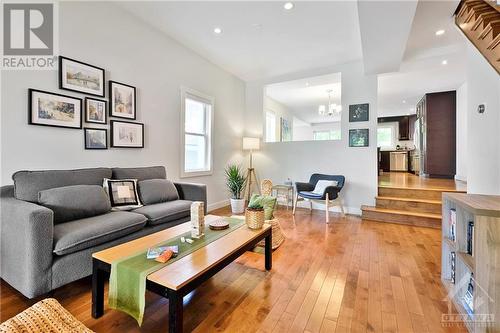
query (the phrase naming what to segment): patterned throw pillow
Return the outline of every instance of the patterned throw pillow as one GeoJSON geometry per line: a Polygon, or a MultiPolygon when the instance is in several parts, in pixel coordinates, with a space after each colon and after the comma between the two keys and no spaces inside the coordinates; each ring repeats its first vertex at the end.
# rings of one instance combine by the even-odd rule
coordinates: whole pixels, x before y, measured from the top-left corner
{"type": "Polygon", "coordinates": [[[142,207],[139,197],[137,187],[137,179],[126,179],[114,180],[105,178],[103,184],[105,190],[109,197],[111,204],[113,210],[129,210],[137,208],[142,207]]]}
{"type": "Polygon", "coordinates": [[[257,194],[253,194],[250,200],[249,206],[250,205],[256,203],[262,205],[264,209],[265,219],[265,220],[269,220],[273,219],[273,213],[276,205],[277,199],[276,197],[270,196],[266,196],[257,194]]]}

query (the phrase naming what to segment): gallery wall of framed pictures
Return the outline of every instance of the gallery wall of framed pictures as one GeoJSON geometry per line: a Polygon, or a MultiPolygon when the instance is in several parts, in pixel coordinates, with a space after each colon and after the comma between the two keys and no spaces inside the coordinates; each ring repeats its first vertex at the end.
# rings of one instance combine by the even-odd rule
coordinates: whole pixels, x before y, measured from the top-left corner
{"type": "MultiPolygon", "coordinates": [[[[369,128],[364,128],[360,129],[356,128],[357,129],[349,129],[349,147],[369,147],[369,128]]],[[[369,121],[369,105],[370,104],[366,103],[359,104],[349,105],[349,123],[365,122],[369,121]]]]}
{"type": "MultiPolygon", "coordinates": [[[[130,120],[136,120],[137,116],[136,87],[124,83],[108,80],[108,101],[105,97],[106,74],[103,68],[63,56],[59,56],[59,89],[70,91],[92,96],[83,99],[58,93],[28,88],[28,124],[35,125],[79,129],[83,129],[83,135],[84,149],[108,149],[108,118],[120,118],[130,120]],[[104,127],[83,127],[84,123],[99,125],[104,127]]],[[[144,148],[144,124],[130,121],[110,120],[110,146],[116,148],[144,148]]]]}

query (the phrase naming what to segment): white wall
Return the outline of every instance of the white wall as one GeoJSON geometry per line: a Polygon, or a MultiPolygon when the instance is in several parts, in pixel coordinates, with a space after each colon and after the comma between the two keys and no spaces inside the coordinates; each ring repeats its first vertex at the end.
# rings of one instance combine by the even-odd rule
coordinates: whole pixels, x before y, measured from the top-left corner
{"type": "Polygon", "coordinates": [[[467,153],[468,149],[468,120],[467,89],[468,91],[467,82],[464,82],[456,91],[456,174],[455,179],[467,182],[467,163],[468,157],[467,153]]]}
{"type": "Polygon", "coordinates": [[[289,177],[294,181],[307,181],[312,173],[317,172],[332,174],[341,174],[346,176],[346,186],[344,190],[345,203],[350,213],[360,214],[360,207],[364,204],[373,205],[377,190],[377,159],[376,148],[377,104],[377,81],[376,76],[364,76],[362,62],[355,62],[329,68],[293,74],[266,81],[247,82],[246,89],[246,103],[247,111],[245,115],[246,135],[263,137],[263,127],[262,110],[264,94],[263,87],[267,84],[337,72],[342,72],[342,108],[348,111],[348,105],[358,103],[370,103],[370,122],[350,123],[345,111],[341,120],[342,134],[342,141],[322,141],[271,143],[264,143],[261,151],[254,153],[254,164],[260,178],[270,178],[276,183],[282,182],[289,177]],[[370,128],[370,146],[365,148],[348,148],[348,132],[349,128],[370,128]]]}
{"type": "MultiPolygon", "coordinates": [[[[335,122],[319,123],[313,123],[307,126],[294,127],[294,141],[299,141],[314,140],[314,132],[319,131],[341,130],[341,124],[340,120],[335,122]]],[[[341,133],[341,135],[348,135],[348,133],[341,133]]]]}
{"type": "Polygon", "coordinates": [[[468,42],[467,53],[467,116],[468,130],[467,139],[468,143],[467,162],[467,180],[469,193],[494,194],[500,194],[500,76],[472,44],[468,42]],[[477,110],[479,104],[486,104],[486,112],[480,115],[477,110]]]}
{"type": "Polygon", "coordinates": [[[100,166],[132,166],[165,165],[169,179],[180,179],[180,85],[186,86],[215,97],[214,150],[214,172],[212,176],[184,179],[185,181],[206,183],[208,187],[208,200],[211,205],[229,198],[224,189],[223,168],[229,160],[241,161],[241,138],[243,134],[245,87],[242,81],[196,54],[110,3],[60,2],[59,43],[62,55],[105,68],[107,79],[123,82],[137,87],[137,121],[145,123],[145,149],[112,149],[101,151],[84,150],[83,130],[78,130],[27,125],[27,88],[35,88],[84,98],[86,95],[58,90],[58,73],[54,71],[2,71],[1,130],[2,184],[10,184],[12,172],[22,169],[58,169],[100,166]]]}

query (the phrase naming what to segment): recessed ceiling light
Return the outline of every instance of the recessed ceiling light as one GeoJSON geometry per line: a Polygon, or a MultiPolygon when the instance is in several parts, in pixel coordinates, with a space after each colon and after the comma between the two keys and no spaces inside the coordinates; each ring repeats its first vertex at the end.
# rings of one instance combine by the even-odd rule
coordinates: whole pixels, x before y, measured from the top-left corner
{"type": "Polygon", "coordinates": [[[308,86],[310,85],[309,82],[306,82],[305,85],[308,86]]]}
{"type": "Polygon", "coordinates": [[[288,3],[285,3],[283,7],[285,8],[283,9],[290,10],[294,7],[294,4],[291,2],[286,2],[288,3]]]}
{"type": "Polygon", "coordinates": [[[403,100],[402,103],[405,104],[406,102],[406,100],[403,100]]]}
{"type": "Polygon", "coordinates": [[[447,65],[448,61],[446,60],[444,60],[440,63],[443,65],[447,65]]]}
{"type": "Polygon", "coordinates": [[[444,34],[445,32],[445,30],[440,29],[442,30],[437,30],[435,33],[436,36],[439,36],[444,34]]]}
{"type": "Polygon", "coordinates": [[[222,29],[218,27],[214,28],[213,32],[216,34],[221,34],[222,33],[222,29]]]}

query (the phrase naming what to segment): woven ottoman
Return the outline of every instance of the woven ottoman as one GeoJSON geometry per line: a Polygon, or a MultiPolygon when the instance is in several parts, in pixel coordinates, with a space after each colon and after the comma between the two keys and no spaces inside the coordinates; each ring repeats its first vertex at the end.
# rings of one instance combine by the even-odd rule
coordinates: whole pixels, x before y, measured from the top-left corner
{"type": "Polygon", "coordinates": [[[0,332],[19,333],[40,333],[38,332],[49,333],[61,332],[68,333],[91,333],[93,332],[80,322],[58,303],[58,301],[52,298],[48,298],[38,302],[29,308],[20,313],[14,317],[6,321],[0,325],[0,332]]]}
{"type": "MultiPolygon", "coordinates": [[[[283,242],[285,239],[285,237],[283,233],[280,225],[278,219],[275,218],[271,220],[266,220],[265,223],[270,224],[271,224],[272,228],[272,249],[274,250],[278,248],[283,242]]],[[[263,240],[257,244],[257,247],[265,247],[265,241],[263,240]]],[[[233,215],[232,218],[235,218],[244,220],[246,218],[243,216],[233,215]]]]}

